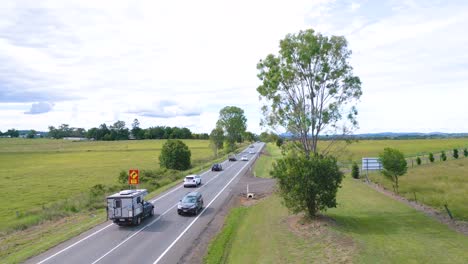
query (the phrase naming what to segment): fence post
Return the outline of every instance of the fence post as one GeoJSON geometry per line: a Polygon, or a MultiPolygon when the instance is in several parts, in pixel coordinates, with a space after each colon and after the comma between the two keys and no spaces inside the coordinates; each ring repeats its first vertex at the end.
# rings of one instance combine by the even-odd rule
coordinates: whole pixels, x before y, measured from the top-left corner
{"type": "Polygon", "coordinates": [[[452,216],[451,212],[448,207],[447,204],[444,204],[444,206],[451,220],[453,220],[453,216],[452,216]]]}

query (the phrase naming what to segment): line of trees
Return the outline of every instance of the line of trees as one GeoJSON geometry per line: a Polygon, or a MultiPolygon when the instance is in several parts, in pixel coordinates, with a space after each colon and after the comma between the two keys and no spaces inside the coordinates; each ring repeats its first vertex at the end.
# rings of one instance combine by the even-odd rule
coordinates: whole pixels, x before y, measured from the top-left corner
{"type": "Polygon", "coordinates": [[[7,131],[3,133],[0,130],[0,136],[3,137],[10,137],[14,138],[15,137],[19,137],[20,134],[18,130],[14,129],[11,129],[7,130],[7,131]]]}
{"type": "Polygon", "coordinates": [[[132,124],[132,129],[127,128],[125,122],[120,120],[109,126],[104,123],[99,126],[88,129],[71,127],[67,124],[63,124],[56,128],[53,126],[49,126],[48,137],[58,139],[66,137],[79,137],[97,140],[113,141],[116,140],[141,139],[209,139],[209,135],[205,133],[197,134],[192,132],[187,128],[160,126],[150,127],[145,129],[141,128],[139,122],[136,118],[132,124]]]}

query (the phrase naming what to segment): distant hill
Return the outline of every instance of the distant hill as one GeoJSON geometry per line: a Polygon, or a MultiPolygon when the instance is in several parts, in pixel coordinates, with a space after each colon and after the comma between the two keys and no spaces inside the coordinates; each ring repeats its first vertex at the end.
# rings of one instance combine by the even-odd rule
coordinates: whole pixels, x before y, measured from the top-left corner
{"type": "MultiPolygon", "coordinates": [[[[432,132],[428,133],[414,132],[381,132],[379,133],[368,133],[356,134],[348,136],[345,138],[368,139],[413,139],[422,138],[420,139],[427,138],[453,138],[468,137],[468,133],[454,133],[432,132]]],[[[290,132],[280,134],[281,137],[286,138],[292,138],[293,136],[290,132]]],[[[323,136],[319,136],[325,139],[331,136],[323,136]]]]}

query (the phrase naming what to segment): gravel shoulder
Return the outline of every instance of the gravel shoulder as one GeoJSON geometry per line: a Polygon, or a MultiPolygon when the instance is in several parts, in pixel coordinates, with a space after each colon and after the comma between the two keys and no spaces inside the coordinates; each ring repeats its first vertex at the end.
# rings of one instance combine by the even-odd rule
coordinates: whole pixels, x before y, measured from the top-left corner
{"type": "Polygon", "coordinates": [[[215,216],[202,232],[193,245],[183,256],[178,263],[202,264],[205,255],[210,242],[222,228],[226,217],[228,214],[231,208],[239,206],[249,206],[253,204],[274,192],[276,184],[275,179],[259,178],[253,177],[253,173],[249,170],[243,175],[242,175],[237,183],[233,188],[228,198],[223,206],[217,211],[215,216]],[[249,192],[254,194],[253,198],[247,198],[247,187],[248,185],[249,192]]]}

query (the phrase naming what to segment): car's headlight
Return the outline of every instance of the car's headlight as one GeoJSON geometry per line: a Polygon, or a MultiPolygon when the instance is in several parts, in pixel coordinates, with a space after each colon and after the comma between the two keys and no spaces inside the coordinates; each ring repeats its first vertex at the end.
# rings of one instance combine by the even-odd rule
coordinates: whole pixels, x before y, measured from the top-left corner
{"type": "Polygon", "coordinates": [[[190,207],[191,208],[195,208],[196,206],[196,204],[195,204],[190,207]]]}
{"type": "Polygon", "coordinates": [[[178,209],[181,209],[182,207],[179,203],[177,206],[178,209]]]}

